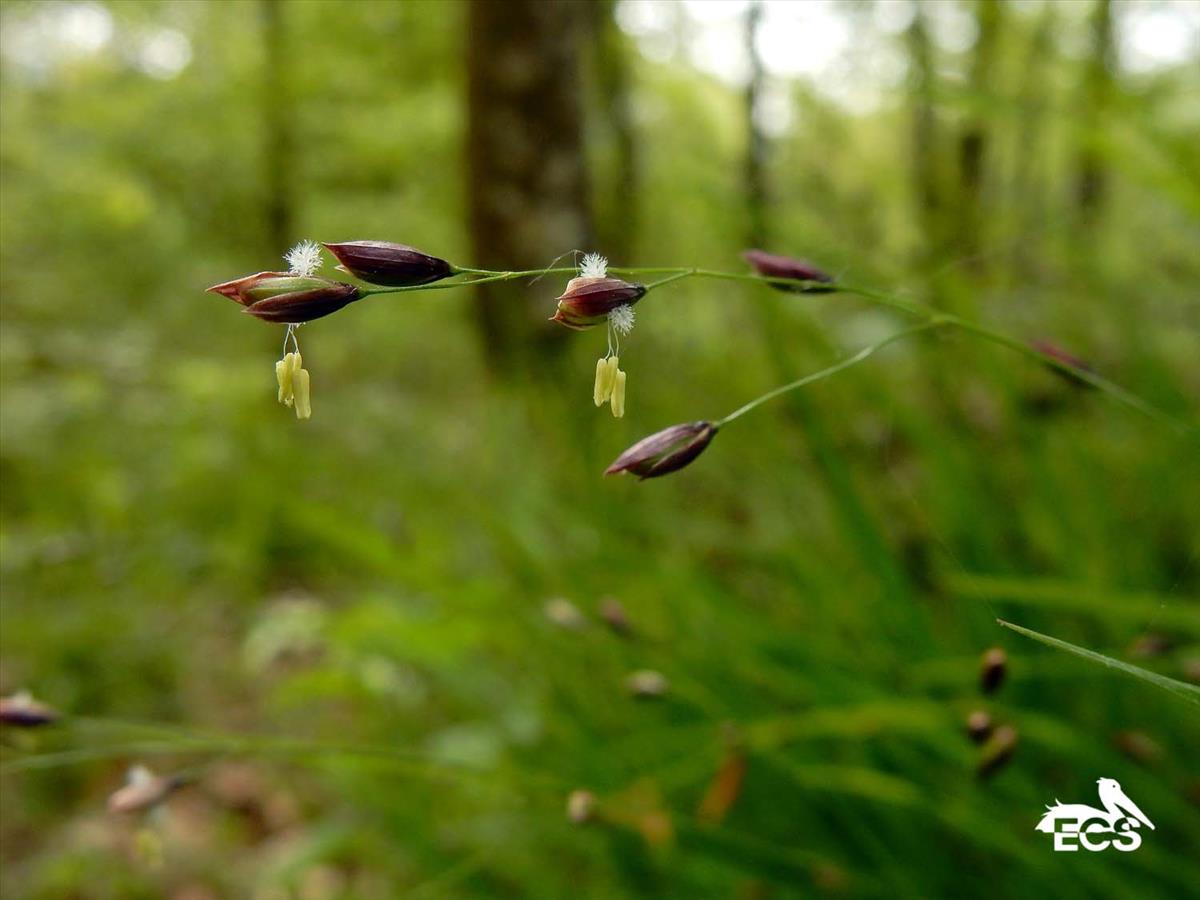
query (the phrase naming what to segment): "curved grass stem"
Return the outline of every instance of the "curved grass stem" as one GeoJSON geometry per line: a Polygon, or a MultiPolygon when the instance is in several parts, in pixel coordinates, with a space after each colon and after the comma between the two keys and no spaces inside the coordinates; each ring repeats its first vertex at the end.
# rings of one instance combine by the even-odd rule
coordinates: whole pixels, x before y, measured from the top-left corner
{"type": "Polygon", "coordinates": [[[883,348],[905,338],[949,323],[945,318],[937,317],[926,322],[895,333],[884,339],[861,350],[852,356],[822,370],[805,376],[776,388],[752,400],[723,418],[713,423],[717,427],[721,427],[733,421],[766,402],[788,392],[824,379],[864,361],[883,348]]]}
{"type": "MultiPolygon", "coordinates": [[[[922,320],[923,325],[902,332],[834,366],[778,388],[754,400],[721,421],[729,422],[772,397],[820,379],[862,361],[887,344],[913,333],[935,327],[950,326],[981,339],[1007,348],[1089,385],[1125,406],[1171,427],[1182,434],[1196,433],[1196,428],[1184,423],[1121,386],[1086,369],[1050,355],[1013,337],[961,317],[941,313],[930,306],[871,288],[839,282],[815,285],[823,293],[839,292],[859,297],[875,305],[922,320]]],[[[360,296],[416,291],[441,290],[555,274],[578,274],[575,267],[552,267],[534,270],[502,271],[456,266],[453,274],[467,277],[435,284],[400,287],[365,288],[360,296]]],[[[647,284],[647,290],[689,277],[762,284],[768,286],[796,288],[796,279],[766,277],[750,273],[737,273],[692,267],[610,267],[611,273],[627,276],[662,274],[666,276],[647,284]]]]}
{"type": "MultiPolygon", "coordinates": [[[[380,765],[404,775],[432,780],[458,778],[488,782],[494,780],[496,771],[435,759],[418,751],[375,744],[352,744],[261,734],[238,735],[193,731],[177,727],[90,718],[65,719],[63,724],[74,725],[85,737],[100,731],[130,734],[131,739],[109,741],[71,749],[40,753],[6,755],[0,763],[0,774],[52,769],[104,760],[158,756],[175,757],[204,756],[217,760],[230,757],[269,757],[308,760],[351,758],[380,765]]],[[[523,775],[523,785],[563,789],[564,783],[548,771],[523,775]]],[[[200,766],[180,771],[189,774],[200,766]]]]}

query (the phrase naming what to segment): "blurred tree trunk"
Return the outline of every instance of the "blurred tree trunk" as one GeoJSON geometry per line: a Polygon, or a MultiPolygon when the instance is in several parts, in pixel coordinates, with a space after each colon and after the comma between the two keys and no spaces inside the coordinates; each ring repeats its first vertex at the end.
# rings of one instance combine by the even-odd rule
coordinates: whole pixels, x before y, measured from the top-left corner
{"type": "Polygon", "coordinates": [[[936,77],[932,46],[926,26],[923,8],[917,3],[907,35],[910,64],[910,83],[912,110],[911,139],[912,173],[917,212],[924,240],[921,256],[922,267],[929,269],[941,259],[944,251],[943,198],[939,177],[939,136],[934,101],[936,77]]]}
{"type": "Polygon", "coordinates": [[[615,20],[615,0],[597,0],[586,5],[591,16],[590,35],[595,51],[594,62],[600,117],[604,133],[612,148],[611,176],[603,191],[595,191],[599,250],[616,260],[629,261],[636,243],[638,230],[638,157],[632,113],[628,53],[623,36],[615,20]]]}
{"type": "Polygon", "coordinates": [[[1097,0],[1093,8],[1090,25],[1091,31],[1092,51],[1087,63],[1083,91],[1083,106],[1081,118],[1082,143],[1077,162],[1075,193],[1079,212],[1084,225],[1093,222],[1104,203],[1107,187],[1103,161],[1099,148],[1101,127],[1104,115],[1110,105],[1115,85],[1116,57],[1111,0],[1097,0]]]}
{"type": "MultiPolygon", "coordinates": [[[[582,128],[580,57],[587,5],[556,0],[471,0],[468,9],[468,122],[469,206],[474,265],[496,269],[534,269],[547,266],[559,255],[575,249],[589,249],[592,242],[582,128]]],[[[532,366],[565,346],[559,329],[552,332],[547,322],[562,280],[548,277],[531,286],[525,281],[499,283],[478,288],[477,317],[493,369],[505,370],[532,366]]]]}
{"type": "Polygon", "coordinates": [[[294,170],[295,144],[292,126],[293,118],[285,59],[286,39],[281,0],[259,0],[264,51],[262,92],[264,137],[263,153],[265,196],[265,239],[273,256],[286,250],[293,238],[294,218],[293,174],[294,170]]]}
{"type": "Polygon", "coordinates": [[[1015,130],[1015,164],[1009,196],[1015,212],[1011,219],[1017,224],[1018,239],[1011,244],[1008,271],[1016,273],[1039,261],[1041,256],[1041,236],[1047,219],[1044,150],[1043,146],[1046,112],[1049,107],[1047,81],[1055,49],[1054,38],[1058,19],[1056,5],[1048,3],[1043,8],[1023,60],[1019,102],[1020,113],[1015,130]]]}
{"type": "Polygon", "coordinates": [[[761,0],[752,0],[744,20],[744,38],[750,73],[744,96],[747,136],[747,151],[744,170],[744,185],[748,215],[747,246],[765,248],[768,241],[768,227],[766,165],[768,142],[756,115],[760,103],[765,80],[765,68],[756,47],[756,39],[762,22],[763,10],[761,0]]]}
{"type": "MultiPolygon", "coordinates": [[[[896,644],[915,648],[928,641],[922,614],[914,607],[912,587],[887,545],[883,530],[856,485],[851,471],[840,454],[827,424],[829,417],[802,391],[789,393],[785,402],[801,438],[797,442],[811,457],[846,538],[860,555],[863,567],[879,581],[882,600],[872,600],[872,609],[879,609],[874,626],[895,639],[896,644]]],[[[769,140],[757,117],[767,73],[755,43],[763,22],[764,4],[759,0],[752,0],[744,19],[743,37],[751,71],[744,95],[743,109],[747,138],[743,183],[747,213],[747,246],[764,248],[771,242],[770,188],[767,175],[769,140]]],[[[760,301],[754,307],[775,380],[781,383],[793,379],[798,367],[812,365],[807,351],[803,362],[796,359],[797,331],[807,350],[828,353],[834,352],[822,330],[811,324],[799,326],[788,318],[781,303],[759,291],[760,301]]]]}
{"type": "MultiPolygon", "coordinates": [[[[916,212],[923,240],[916,262],[917,270],[924,274],[929,303],[935,307],[973,318],[973,290],[962,286],[952,270],[944,265],[955,237],[948,198],[953,168],[937,113],[938,71],[935,46],[928,31],[925,4],[916,3],[906,37],[909,55],[909,83],[911,110],[911,163],[916,212]]],[[[934,387],[941,416],[949,423],[961,418],[957,400],[961,383],[961,358],[952,344],[940,344],[925,351],[925,369],[934,387]]]]}
{"type": "Polygon", "coordinates": [[[984,243],[981,232],[985,224],[984,195],[990,136],[989,122],[995,89],[996,69],[1002,14],[1000,0],[977,0],[974,5],[978,29],[970,75],[971,97],[969,112],[959,140],[960,213],[959,236],[962,251],[971,269],[978,272],[984,267],[980,252],[984,243]]]}

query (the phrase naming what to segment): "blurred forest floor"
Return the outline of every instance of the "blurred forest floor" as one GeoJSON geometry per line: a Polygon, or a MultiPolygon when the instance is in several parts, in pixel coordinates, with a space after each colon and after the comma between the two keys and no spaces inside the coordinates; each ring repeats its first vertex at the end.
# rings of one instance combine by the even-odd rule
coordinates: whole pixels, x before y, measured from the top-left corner
{"type": "Polygon", "coordinates": [[[601,335],[540,331],[561,279],[477,299],[463,289],[372,298],[302,331],[315,415],[303,424],[276,402],[272,368],[282,336],[203,288],[268,268],[298,239],[403,241],[462,265],[543,266],[565,251],[599,249],[616,265],[697,266],[740,272],[746,246],[807,257],[847,280],[919,299],[1027,341],[1049,341],[1178,419],[1194,425],[1200,388],[1200,73],[1194,41],[1175,59],[1176,30],[1196,36],[1196,5],[1115,3],[509,4],[507,20],[486,3],[6,2],[0,8],[0,297],[0,692],[28,689],[66,715],[51,729],[3,731],[2,895],[28,898],[415,897],[1185,896],[1200,881],[1195,709],[1170,694],[997,628],[997,616],[1180,680],[1200,682],[1200,468],[1194,442],[1014,354],[955,334],[924,337],[745,417],[688,470],[654,483],[599,477],[620,450],[665,425],[722,415],[772,387],[828,365],[902,326],[901,318],[848,295],[787,295],[747,285],[684,280],[648,297],[620,356],[630,381],[625,419],[594,408],[589,393],[601,335]],[[1136,853],[1057,854],[1033,827],[1048,802],[1094,802],[1096,778],[1115,777],[1157,824],[1136,853]],[[137,762],[189,781],[150,816],[109,815],[104,801],[137,762]],[[963,724],[974,710],[1015,731],[1016,752],[987,778],[963,724]],[[534,92],[508,107],[486,64],[512,59],[534,92]],[[993,645],[1007,651],[1007,679],[993,696],[980,695],[979,658],[993,645]],[[597,798],[588,823],[572,823],[565,804],[580,789],[597,798]],[[499,128],[530,151],[487,151],[499,128]],[[552,154],[567,190],[539,181],[552,154]]]}

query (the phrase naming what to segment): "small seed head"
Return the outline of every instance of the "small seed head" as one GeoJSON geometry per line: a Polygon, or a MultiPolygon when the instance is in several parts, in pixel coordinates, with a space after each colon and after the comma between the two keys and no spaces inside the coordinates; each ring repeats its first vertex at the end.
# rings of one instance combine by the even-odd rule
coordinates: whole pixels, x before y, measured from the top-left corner
{"type": "Polygon", "coordinates": [[[0,723],[22,728],[30,728],[52,724],[58,720],[60,714],[51,707],[36,700],[25,690],[8,697],[0,698],[0,723]]]}
{"type": "Polygon", "coordinates": [[[592,820],[595,814],[597,805],[597,798],[591,791],[579,789],[571,792],[567,799],[566,811],[568,820],[573,824],[578,825],[584,824],[592,820]]]}
{"type": "Polygon", "coordinates": [[[827,292],[836,289],[831,286],[833,278],[813,264],[804,260],[767,253],[761,250],[754,249],[743,252],[743,257],[762,277],[778,279],[792,279],[800,283],[795,286],[776,284],[770,285],[776,289],[788,292],[827,292]]]}
{"type": "Polygon", "coordinates": [[[352,285],[315,276],[273,272],[262,272],[211,287],[207,290],[230,298],[244,307],[244,311],[264,321],[286,324],[299,324],[321,318],[339,310],[360,297],[359,289],[352,285]]]}
{"type": "Polygon", "coordinates": [[[130,769],[125,785],[110,795],[108,801],[108,810],[113,813],[130,813],[148,810],[158,806],[173,792],[182,785],[182,779],[157,775],[143,765],[136,765],[130,769]]]}
{"type": "Polygon", "coordinates": [[[632,624],[623,606],[617,598],[609,596],[603,598],[600,604],[599,615],[612,631],[623,636],[628,636],[632,634],[633,630],[632,624]]]}
{"type": "Polygon", "coordinates": [[[417,286],[432,283],[454,274],[454,268],[449,262],[406,245],[381,241],[350,241],[323,244],[339,261],[340,268],[369,283],[386,286],[417,286]]]}
{"type": "Polygon", "coordinates": [[[646,294],[645,285],[627,282],[619,278],[580,276],[569,281],[563,294],[557,298],[558,304],[557,310],[551,320],[577,330],[584,330],[607,321],[610,314],[619,307],[631,307],[646,294]]]}
{"type": "Polygon", "coordinates": [[[1015,752],[1018,741],[1018,733],[1012,726],[1004,725],[997,728],[981,749],[977,770],[977,774],[981,779],[990,777],[1004,767],[1012,757],[1015,752]]]}
{"type": "Polygon", "coordinates": [[[543,610],[546,619],[556,626],[568,630],[581,630],[587,626],[587,619],[579,609],[570,601],[564,598],[553,598],[545,603],[543,610]]]}
{"type": "Polygon", "coordinates": [[[980,662],[980,686],[983,694],[993,694],[1000,686],[1007,675],[1007,656],[1004,650],[998,647],[993,647],[984,652],[980,662]]]}
{"type": "Polygon", "coordinates": [[[700,421],[670,427],[643,439],[623,452],[605,471],[606,475],[628,472],[643,480],[662,476],[686,467],[703,452],[717,432],[717,427],[708,422],[700,421]]]}
{"type": "Polygon", "coordinates": [[[973,742],[978,744],[983,742],[992,734],[993,722],[989,713],[983,710],[974,710],[968,716],[966,722],[966,730],[969,737],[973,742]]]}
{"type": "Polygon", "coordinates": [[[638,698],[657,698],[666,694],[669,689],[669,683],[666,677],[657,671],[648,669],[636,671],[630,674],[626,680],[626,687],[632,695],[638,698]]]}

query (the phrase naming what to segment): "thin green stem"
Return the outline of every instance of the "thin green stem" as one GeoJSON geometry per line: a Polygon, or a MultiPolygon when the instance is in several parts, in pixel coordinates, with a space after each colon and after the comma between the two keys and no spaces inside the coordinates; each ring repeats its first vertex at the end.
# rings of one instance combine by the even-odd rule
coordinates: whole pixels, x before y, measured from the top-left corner
{"type": "Polygon", "coordinates": [[[464,274],[487,275],[501,274],[499,271],[474,268],[462,266],[452,266],[453,274],[464,274]]]}
{"type": "Polygon", "coordinates": [[[936,310],[929,306],[915,301],[911,301],[889,294],[872,289],[837,282],[836,287],[838,291],[859,296],[881,306],[911,315],[925,318],[938,314],[936,310]]]}
{"type": "Polygon", "coordinates": [[[695,270],[683,270],[678,271],[671,275],[648,284],[646,286],[647,291],[654,288],[661,286],[676,280],[690,276],[695,274],[695,270]]]}
{"type": "Polygon", "coordinates": [[[365,288],[360,290],[359,298],[376,295],[396,293],[439,290],[446,290],[478,284],[508,280],[530,273],[512,272],[497,273],[488,277],[481,277],[455,281],[445,281],[434,284],[401,286],[397,287],[385,287],[365,288]]]}
{"type": "Polygon", "coordinates": [[[913,315],[927,317],[940,316],[944,322],[972,335],[1007,348],[1049,367],[1069,375],[1108,395],[1118,402],[1148,417],[1170,426],[1181,433],[1187,433],[1193,429],[1119,385],[1081,366],[1077,366],[1042,351],[1024,342],[975,322],[953,315],[942,315],[926,305],[867,288],[842,284],[838,284],[839,290],[862,297],[880,305],[913,315]]]}
{"type": "Polygon", "coordinates": [[[1170,426],[1184,434],[1190,430],[1188,426],[1124,388],[1084,368],[1072,365],[1040,351],[1020,341],[959,317],[947,317],[956,327],[990,342],[1003,346],[1069,375],[1111,396],[1114,400],[1147,416],[1170,426]]]}
{"type": "MultiPolygon", "coordinates": [[[[0,774],[22,771],[51,769],[107,759],[159,756],[189,756],[196,755],[289,757],[295,759],[352,758],[371,761],[412,776],[430,778],[459,777],[491,781],[495,772],[433,759],[419,752],[392,746],[365,744],[357,745],[271,735],[227,735],[190,731],[172,726],[160,726],[91,718],[64,720],[64,724],[80,726],[82,730],[103,730],[155,736],[46,753],[14,754],[0,762],[0,774]]],[[[522,776],[527,784],[562,789],[563,783],[550,772],[522,776]]]]}
{"type": "Polygon", "coordinates": [[[752,400],[713,424],[717,427],[721,427],[733,421],[764,403],[783,394],[818,381],[863,362],[883,348],[902,339],[921,332],[930,330],[949,323],[944,317],[935,317],[924,323],[899,331],[880,341],[861,350],[852,356],[833,365],[776,388],[752,400]]]}
{"type": "MultiPolygon", "coordinates": [[[[807,285],[816,293],[838,292],[858,296],[878,306],[939,325],[951,325],[972,335],[1015,351],[1028,358],[1070,375],[1104,393],[1123,405],[1186,434],[1197,430],[1183,423],[1124,388],[1088,370],[1052,356],[1016,339],[977,323],[952,315],[942,314],[930,306],[871,288],[845,283],[808,283],[789,278],[772,278],[750,273],[736,273],[690,267],[612,267],[610,273],[630,276],[667,273],[667,277],[648,283],[647,290],[685,278],[693,277],[794,288],[807,285]]],[[[555,274],[577,274],[577,267],[552,267],[536,270],[501,271],[455,266],[455,274],[470,277],[426,285],[398,287],[364,288],[360,296],[416,291],[441,290],[555,274]]],[[[751,408],[761,402],[761,398],[747,405],[751,408]]],[[[740,411],[724,421],[730,421],[740,415],[740,411]]],[[[780,392],[791,388],[784,386],[780,392]]]]}
{"type": "Polygon", "coordinates": [[[768,277],[750,273],[733,273],[697,268],[690,270],[696,277],[705,278],[763,284],[769,286],[785,287],[794,290],[800,288],[802,292],[817,293],[828,293],[837,289],[834,285],[822,282],[808,282],[791,278],[768,277]]]}

